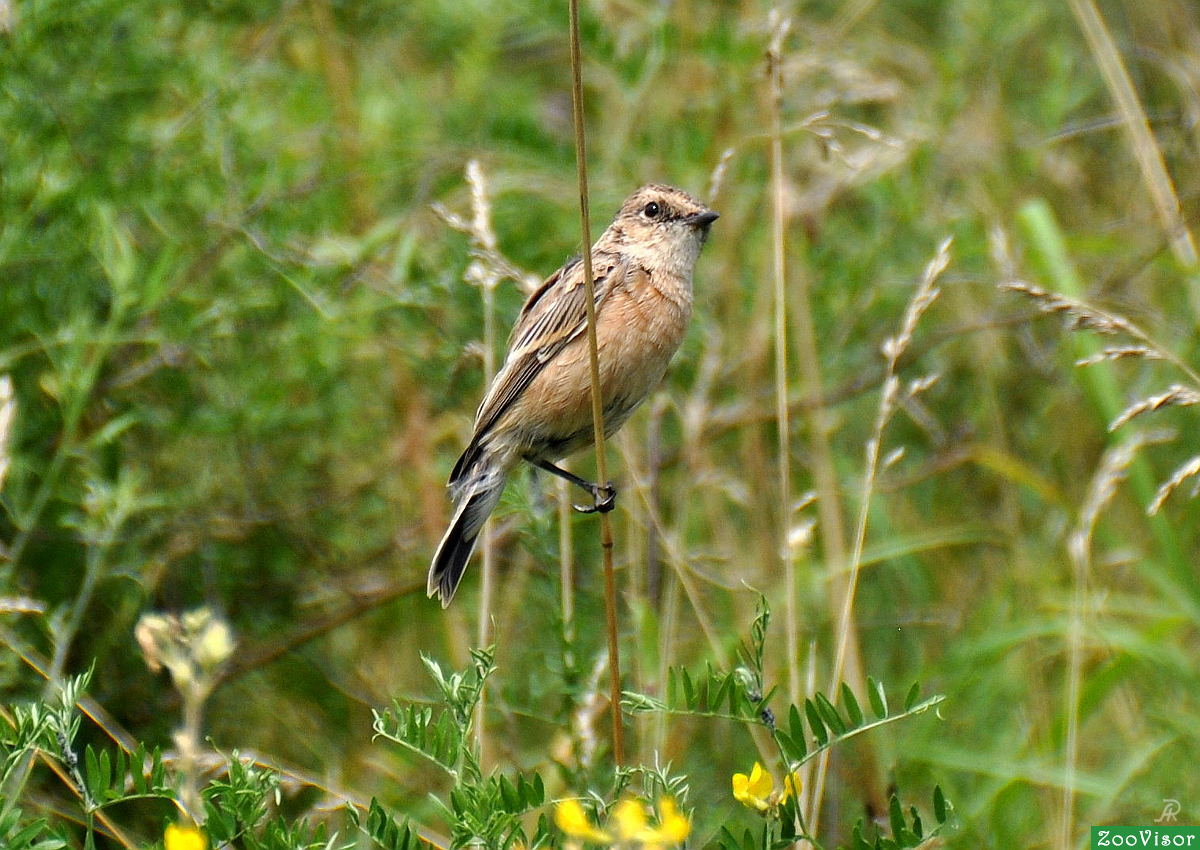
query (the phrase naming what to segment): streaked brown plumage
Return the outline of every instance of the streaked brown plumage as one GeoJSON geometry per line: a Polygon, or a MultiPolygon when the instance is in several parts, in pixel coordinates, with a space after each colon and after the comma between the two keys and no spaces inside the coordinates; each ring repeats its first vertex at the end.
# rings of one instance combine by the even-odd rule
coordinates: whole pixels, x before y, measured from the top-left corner
{"type": "MultiPolygon", "coordinates": [[[[498,502],[509,473],[522,459],[588,488],[597,504],[588,510],[611,510],[614,494],[610,486],[598,487],[556,468],[554,462],[594,442],[583,264],[575,258],[549,277],[524,305],[511,332],[505,362],[492,382],[477,412],[473,436],[452,472],[449,485],[456,511],[433,559],[428,578],[427,592],[447,606],[464,572],[482,525],[498,502]]],[[[625,201],[617,215],[592,248],[601,395],[606,435],[614,433],[659,382],[684,336],[692,307],[692,273],[701,247],[717,214],[685,191],[653,183],[639,189],[625,201]]]]}

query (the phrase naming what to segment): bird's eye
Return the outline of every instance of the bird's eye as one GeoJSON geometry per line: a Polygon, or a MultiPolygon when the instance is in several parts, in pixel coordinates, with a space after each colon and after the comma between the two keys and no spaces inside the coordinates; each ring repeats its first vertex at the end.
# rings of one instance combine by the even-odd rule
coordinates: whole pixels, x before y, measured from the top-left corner
{"type": "Polygon", "coordinates": [[[646,217],[652,219],[658,217],[661,211],[659,204],[655,202],[650,202],[645,207],[643,212],[646,217]]]}

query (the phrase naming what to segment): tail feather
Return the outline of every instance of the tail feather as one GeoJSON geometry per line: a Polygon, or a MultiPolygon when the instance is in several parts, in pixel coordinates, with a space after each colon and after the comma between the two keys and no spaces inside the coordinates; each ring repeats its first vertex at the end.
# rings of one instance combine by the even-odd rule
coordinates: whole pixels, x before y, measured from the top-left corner
{"type": "Polygon", "coordinates": [[[454,517],[435,554],[428,574],[427,591],[430,598],[437,597],[444,608],[448,606],[465,571],[484,523],[497,504],[505,486],[505,476],[492,471],[464,485],[454,517]]]}

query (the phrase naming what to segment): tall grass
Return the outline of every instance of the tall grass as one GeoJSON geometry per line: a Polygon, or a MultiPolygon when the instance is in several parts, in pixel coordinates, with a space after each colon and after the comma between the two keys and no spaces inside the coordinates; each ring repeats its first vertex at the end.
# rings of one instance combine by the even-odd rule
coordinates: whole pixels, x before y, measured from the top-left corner
{"type": "MultiPolygon", "coordinates": [[[[958,808],[952,846],[1078,846],[1087,824],[1150,822],[1173,797],[1195,821],[1191,768],[1200,754],[1200,583],[1196,583],[1196,408],[1171,387],[1197,391],[1195,268],[1186,247],[1197,216],[1200,13],[1188,0],[1109,5],[968,0],[781,7],[774,98],[763,52],[775,34],[769,5],[592,1],[581,6],[592,213],[604,219],[636,184],[659,178],[702,193],[722,215],[698,265],[696,319],[664,389],[623,431],[610,473],[625,494],[612,522],[628,686],[661,694],[671,666],[729,665],[760,591],[775,603],[768,663],[801,697],[853,663],[888,683],[917,680],[946,695],[942,721],[879,731],[864,750],[840,750],[815,798],[827,847],[861,814],[882,818],[880,788],[922,797],[939,781],[958,808]],[[896,363],[881,354],[935,245],[949,232],[956,246],[938,300],[896,363]],[[1125,321],[1142,335],[1101,341],[1038,311],[1039,299],[996,288],[1015,281],[1125,321]],[[897,406],[872,457],[879,398],[894,372],[940,378],[897,406]],[[1131,439],[1141,447],[1120,484],[1105,453],[1131,439]],[[1069,544],[1086,527],[1086,565],[1069,544]]],[[[11,429],[0,455],[0,602],[6,702],[35,695],[95,663],[90,696],[114,739],[171,743],[178,701],[137,659],[132,629],[142,611],[210,605],[232,623],[242,646],[206,705],[207,747],[243,750],[310,782],[292,804],[305,809],[337,793],[392,802],[422,821],[438,817],[421,765],[371,745],[371,708],[423,693],[420,651],[463,668],[479,635],[478,577],[469,577],[448,617],[424,598],[423,575],[447,517],[444,484],[486,380],[483,364],[521,304],[521,286],[494,286],[487,301],[462,283],[477,246],[431,207],[470,217],[469,160],[488,175],[495,251],[522,281],[548,274],[579,246],[563,3],[517,2],[81,4],[14,3],[0,39],[0,274],[0,374],[12,377],[11,429]]],[[[605,770],[596,667],[604,652],[598,545],[588,520],[548,509],[541,481],[515,476],[492,526],[497,673],[484,700],[490,764],[563,767],[561,790],[605,770]]],[[[629,751],[690,776],[698,846],[736,810],[728,779],[763,753],[702,723],[637,718],[629,751]]],[[[30,792],[51,812],[63,786],[35,766],[30,792]]],[[[133,813],[130,842],[151,833],[153,816],[133,813]]]]}

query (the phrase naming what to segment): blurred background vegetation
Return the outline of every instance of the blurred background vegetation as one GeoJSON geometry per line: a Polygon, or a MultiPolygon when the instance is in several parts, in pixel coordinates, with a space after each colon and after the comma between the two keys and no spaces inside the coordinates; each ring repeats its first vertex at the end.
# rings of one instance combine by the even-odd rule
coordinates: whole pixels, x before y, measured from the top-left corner
{"type": "MultiPolygon", "coordinates": [[[[888,786],[923,800],[937,781],[958,811],[951,847],[1058,847],[1066,784],[1075,787],[1073,846],[1083,846],[1088,823],[1149,823],[1173,797],[1185,822],[1200,821],[1199,516],[1185,486],[1147,519],[1153,488],[1198,451],[1195,409],[1163,409],[1110,433],[1107,424],[1125,406],[1186,379],[1174,366],[1139,356],[1076,369],[1095,341],[996,285],[1016,278],[1071,293],[1131,320],[1183,360],[1197,365],[1200,277],[1184,229],[1200,218],[1200,9],[1193,0],[903,0],[793,3],[782,55],[792,505],[780,500],[774,384],[769,85],[764,57],[775,25],[765,2],[584,0],[582,18],[594,227],[643,181],[666,180],[704,197],[722,214],[697,271],[697,315],[664,389],[620,434],[612,463],[623,494],[615,519],[628,686],[654,693],[667,666],[729,659],[762,591],[775,609],[768,660],[803,693],[825,686],[883,370],[881,352],[937,243],[953,235],[952,262],[902,364],[902,378],[940,377],[893,419],[882,452],[906,451],[875,480],[854,622],[863,669],[886,682],[947,694],[942,713],[889,728],[834,760],[822,821],[830,847],[888,786]],[[1142,449],[1097,520],[1087,562],[1069,556],[1105,451],[1150,426],[1175,428],[1174,439],[1142,449]],[[1105,38],[1149,119],[1152,145],[1130,133],[1105,38]],[[798,572],[796,608],[788,618],[780,550],[788,538],[798,572]],[[1166,206],[1144,163],[1159,155],[1174,185],[1166,206]],[[1076,758],[1067,743],[1074,692],[1080,709],[1076,758]],[[787,620],[799,634],[800,657],[786,658],[787,620]],[[803,323],[814,328],[816,361],[804,347],[803,323]],[[1090,12],[1103,39],[1084,38],[1090,12]]],[[[4,0],[0,56],[0,366],[15,394],[0,514],[4,702],[40,696],[51,681],[96,665],[90,691],[110,731],[169,747],[180,706],[164,675],[148,671],[132,634],[141,613],[208,606],[232,623],[240,647],[206,709],[213,748],[247,752],[303,781],[286,805],[304,812],[332,795],[382,799],[421,821],[435,783],[421,763],[371,743],[371,708],[429,694],[418,653],[462,666],[476,637],[478,565],[447,613],[424,597],[424,574],[450,511],[443,486],[482,390],[483,299],[465,280],[470,246],[431,206],[470,216],[466,163],[477,158],[487,181],[500,250],[519,268],[542,277],[579,246],[565,4],[548,0],[4,0]]],[[[526,476],[511,483],[495,525],[498,585],[491,609],[499,669],[486,711],[492,765],[577,766],[605,725],[594,707],[603,636],[595,520],[569,518],[577,581],[576,642],[564,645],[559,604],[560,537],[553,486],[526,476]]],[[[691,777],[697,846],[738,812],[728,781],[757,757],[748,737],[718,725],[640,720],[630,727],[637,759],[669,761],[691,777]]],[[[511,281],[496,290],[497,325],[504,334],[524,295],[511,281]]],[[[31,795],[49,813],[65,792],[51,774],[34,773],[31,795]]],[[[134,832],[151,836],[159,812],[127,815],[134,832]]]]}

